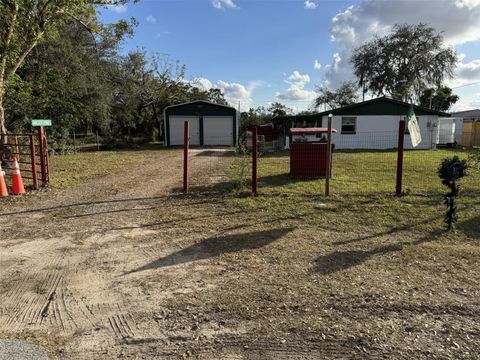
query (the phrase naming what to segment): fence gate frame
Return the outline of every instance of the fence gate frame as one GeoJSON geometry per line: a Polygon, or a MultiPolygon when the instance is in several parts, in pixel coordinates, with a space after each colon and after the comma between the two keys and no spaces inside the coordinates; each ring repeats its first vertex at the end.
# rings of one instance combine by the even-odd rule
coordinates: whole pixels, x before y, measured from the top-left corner
{"type": "Polygon", "coordinates": [[[10,157],[6,162],[11,161],[12,157],[16,155],[19,164],[26,164],[32,167],[29,169],[21,169],[22,172],[30,173],[26,177],[24,174],[23,178],[32,180],[33,188],[38,191],[39,187],[38,174],[37,166],[40,166],[40,173],[42,186],[48,186],[50,179],[47,137],[43,126],[38,128],[38,134],[33,133],[14,133],[0,134],[0,145],[10,149],[10,157]],[[26,144],[19,143],[19,138],[27,138],[26,144]],[[29,162],[21,159],[25,156],[29,157],[29,162]],[[41,163],[36,163],[38,158],[41,163]],[[37,138],[38,145],[36,142],[37,138]]]}

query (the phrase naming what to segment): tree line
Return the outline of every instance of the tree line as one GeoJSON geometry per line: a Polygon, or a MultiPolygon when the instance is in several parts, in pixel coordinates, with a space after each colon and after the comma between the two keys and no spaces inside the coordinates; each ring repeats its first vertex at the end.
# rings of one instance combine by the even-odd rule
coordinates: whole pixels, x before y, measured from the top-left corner
{"type": "Polygon", "coordinates": [[[74,131],[81,132],[99,132],[106,141],[124,141],[139,137],[147,139],[161,139],[163,135],[162,115],[164,108],[170,105],[195,100],[205,100],[221,104],[227,103],[221,91],[215,88],[204,90],[191,81],[185,81],[186,66],[165,56],[147,54],[146,50],[140,49],[122,55],[120,48],[126,38],[133,36],[137,23],[136,19],[122,20],[113,24],[103,24],[97,15],[98,1],[79,1],[76,8],[70,8],[70,1],[53,0],[49,1],[27,0],[20,1],[13,0],[0,3],[0,15],[5,22],[0,23],[0,50],[0,74],[4,74],[0,89],[0,126],[4,132],[23,132],[31,129],[31,118],[54,118],[53,135],[66,136],[74,131]],[[41,6],[49,3],[57,6],[56,10],[71,11],[73,16],[52,17],[50,26],[36,41],[34,34],[23,34],[23,25],[38,28],[27,15],[38,17],[36,21],[41,22],[41,6]],[[8,32],[13,31],[12,40],[8,43],[8,32]],[[18,55],[23,49],[29,51],[22,56],[18,55]]]}

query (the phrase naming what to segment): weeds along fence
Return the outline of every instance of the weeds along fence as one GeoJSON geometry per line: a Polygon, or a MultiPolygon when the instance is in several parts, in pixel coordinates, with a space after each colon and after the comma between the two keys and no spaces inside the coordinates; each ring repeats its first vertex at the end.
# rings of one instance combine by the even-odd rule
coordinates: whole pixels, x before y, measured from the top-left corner
{"type": "MultiPolygon", "coordinates": [[[[332,143],[335,147],[332,157],[331,193],[337,195],[360,195],[364,196],[377,195],[398,195],[405,194],[427,196],[445,192],[438,176],[438,168],[444,158],[457,156],[461,159],[468,159],[479,153],[478,149],[464,147],[456,143],[457,135],[451,131],[445,132],[427,130],[421,133],[422,141],[417,147],[413,148],[408,130],[398,131],[371,132],[348,134],[337,133],[333,135],[332,143]]],[[[290,155],[288,151],[275,151],[274,149],[262,147],[262,142],[260,136],[257,141],[246,142],[246,152],[238,151],[227,174],[229,188],[245,191],[252,185],[252,193],[256,193],[255,178],[254,144],[258,144],[261,154],[258,161],[258,193],[285,193],[323,194],[325,179],[293,179],[290,175],[290,155]]],[[[480,196],[480,172],[478,166],[470,169],[470,175],[462,179],[462,194],[466,196],[480,196]]],[[[218,157],[228,153],[216,150],[193,147],[187,153],[188,162],[196,163],[196,156],[207,156],[218,157]]],[[[215,166],[210,169],[205,168],[205,172],[210,174],[210,179],[222,178],[214,174],[215,166]]],[[[188,191],[188,167],[184,179],[184,192],[188,191]]],[[[192,146],[192,135],[188,139],[188,144],[192,146]]]]}
{"type": "MultiPolygon", "coordinates": [[[[347,135],[335,134],[333,142],[336,149],[333,155],[332,181],[333,191],[341,194],[358,193],[394,193],[397,182],[397,170],[399,153],[398,148],[399,131],[391,132],[379,132],[359,133],[349,139],[347,135]]],[[[437,170],[442,160],[447,157],[457,156],[462,159],[467,159],[479,151],[475,149],[464,147],[456,143],[455,135],[451,132],[425,131],[421,132],[422,142],[414,149],[407,129],[404,138],[403,167],[401,174],[402,185],[401,189],[403,193],[408,194],[428,195],[442,190],[442,185],[438,177],[437,170]]],[[[478,171],[472,168],[471,175],[462,180],[464,191],[478,194],[479,189],[478,180],[479,182],[478,171]]]]}
{"type": "Polygon", "coordinates": [[[60,154],[70,154],[85,151],[98,151],[101,149],[101,145],[102,139],[98,132],[80,133],[73,132],[66,134],[58,134],[51,136],[49,140],[51,145],[50,148],[52,152],[60,154]]]}
{"type": "MultiPolygon", "coordinates": [[[[397,194],[397,176],[399,152],[399,130],[387,132],[358,132],[354,134],[342,134],[341,131],[333,135],[332,143],[335,147],[332,158],[331,195],[356,196],[386,195],[393,196],[397,194]]],[[[445,190],[438,176],[438,168],[444,158],[456,156],[462,159],[467,159],[479,154],[480,150],[472,148],[467,148],[455,143],[456,137],[452,132],[425,131],[421,132],[422,142],[414,149],[407,129],[404,134],[403,143],[404,147],[400,194],[407,194],[425,196],[441,193],[445,190]]],[[[290,175],[290,155],[288,151],[266,151],[259,159],[258,169],[259,173],[259,193],[270,193],[274,187],[277,192],[289,192],[320,195],[324,193],[325,179],[293,179],[290,175]]],[[[466,196],[480,196],[480,171],[473,166],[469,171],[470,175],[461,180],[462,194],[466,196]]]]}

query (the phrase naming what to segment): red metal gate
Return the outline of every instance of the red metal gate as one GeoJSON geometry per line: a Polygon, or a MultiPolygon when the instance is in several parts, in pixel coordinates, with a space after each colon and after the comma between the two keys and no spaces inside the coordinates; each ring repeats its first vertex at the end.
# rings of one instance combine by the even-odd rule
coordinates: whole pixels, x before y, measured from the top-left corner
{"type": "Polygon", "coordinates": [[[33,188],[38,190],[40,180],[43,186],[47,186],[49,182],[49,174],[48,145],[46,135],[43,127],[39,127],[38,134],[29,133],[25,134],[14,134],[10,133],[6,135],[2,134],[0,138],[0,145],[2,158],[1,161],[7,164],[7,168],[2,169],[8,171],[13,157],[16,157],[21,169],[23,179],[30,180],[33,188]]]}

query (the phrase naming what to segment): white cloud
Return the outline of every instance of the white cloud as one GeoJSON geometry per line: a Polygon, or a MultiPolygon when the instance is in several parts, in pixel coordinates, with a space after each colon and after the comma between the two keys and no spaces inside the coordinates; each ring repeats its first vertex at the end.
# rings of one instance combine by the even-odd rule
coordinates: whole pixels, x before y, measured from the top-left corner
{"type": "Polygon", "coordinates": [[[455,81],[464,84],[480,81],[480,59],[476,59],[468,63],[460,63],[457,68],[456,72],[455,81]]]}
{"type": "Polygon", "coordinates": [[[452,109],[450,109],[450,112],[466,111],[466,110],[479,109],[480,107],[480,93],[475,93],[470,96],[462,97],[461,96],[458,102],[452,106],[452,109]]]}
{"type": "Polygon", "coordinates": [[[153,24],[157,22],[155,21],[157,21],[155,17],[151,15],[150,15],[146,17],[146,21],[153,24]]]}
{"type": "Polygon", "coordinates": [[[320,70],[322,67],[321,63],[317,60],[315,60],[314,65],[314,69],[316,70],[320,70]]]}
{"type": "Polygon", "coordinates": [[[472,9],[476,7],[476,6],[480,5],[480,0],[457,0],[455,3],[457,7],[462,8],[467,7],[465,8],[472,9]]]}
{"type": "Polygon", "coordinates": [[[316,9],[318,6],[318,5],[315,1],[307,0],[304,3],[304,8],[310,10],[316,9]]]}
{"type": "Polygon", "coordinates": [[[212,2],[213,7],[217,9],[223,9],[228,8],[232,9],[237,8],[237,6],[234,1],[235,0],[211,0],[212,2]]]}
{"type": "Polygon", "coordinates": [[[183,80],[183,82],[204,91],[207,91],[213,88],[216,88],[221,90],[227,102],[232,106],[237,107],[239,102],[240,102],[242,109],[247,109],[251,107],[253,103],[252,94],[258,87],[264,86],[269,87],[269,84],[262,80],[257,80],[251,81],[246,85],[233,82],[231,83],[226,81],[220,80],[214,84],[209,79],[202,77],[198,77],[191,80],[183,80]]]}
{"type": "Polygon", "coordinates": [[[121,5],[106,5],[106,8],[111,11],[118,13],[126,13],[127,11],[127,6],[125,5],[123,5],[119,4],[121,5]]]}
{"type": "Polygon", "coordinates": [[[305,88],[300,87],[297,85],[291,85],[286,91],[285,93],[276,92],[276,97],[281,100],[292,101],[313,101],[316,97],[316,93],[313,91],[303,89],[305,88]]]}
{"type": "Polygon", "coordinates": [[[301,74],[299,71],[295,70],[287,79],[285,82],[296,85],[303,88],[304,85],[310,82],[310,78],[308,74],[301,74]]]}
{"type": "Polygon", "coordinates": [[[281,100],[292,101],[312,101],[316,97],[316,93],[314,91],[306,90],[305,87],[310,81],[310,78],[308,74],[302,74],[298,71],[294,71],[292,74],[287,77],[286,83],[291,84],[288,88],[284,93],[278,92],[276,94],[276,98],[281,100]]]}
{"type": "Polygon", "coordinates": [[[335,88],[343,81],[354,77],[350,62],[352,50],[377,35],[382,36],[389,32],[394,24],[407,22],[411,24],[417,24],[421,22],[426,22],[437,30],[443,32],[446,43],[453,46],[473,41],[480,40],[480,0],[438,0],[434,2],[424,1],[398,0],[394,1],[372,0],[363,0],[358,5],[350,6],[333,17],[330,26],[331,39],[336,49],[334,59],[326,74],[326,78],[335,88]]]}
{"type": "Polygon", "coordinates": [[[249,89],[243,85],[238,83],[230,83],[220,80],[216,83],[216,87],[220,89],[224,95],[227,102],[233,106],[237,106],[240,101],[241,109],[246,109],[250,108],[253,102],[252,98],[252,94],[253,88],[249,89]]]}
{"type": "Polygon", "coordinates": [[[207,91],[211,89],[212,88],[212,84],[210,80],[207,79],[202,77],[199,77],[190,82],[192,86],[194,86],[202,90],[207,91]]]}
{"type": "Polygon", "coordinates": [[[454,78],[446,82],[446,85],[453,88],[460,87],[470,84],[475,83],[480,81],[480,59],[475,59],[470,62],[466,63],[461,62],[459,63],[455,72],[454,78]]]}

